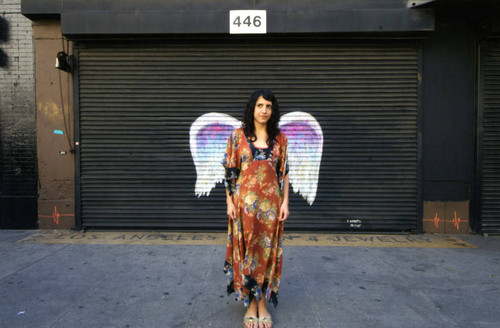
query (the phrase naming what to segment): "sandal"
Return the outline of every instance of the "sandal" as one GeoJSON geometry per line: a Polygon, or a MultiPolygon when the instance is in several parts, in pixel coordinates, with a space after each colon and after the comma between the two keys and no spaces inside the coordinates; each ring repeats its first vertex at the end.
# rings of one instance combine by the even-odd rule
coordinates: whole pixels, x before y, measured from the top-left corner
{"type": "Polygon", "coordinates": [[[248,317],[244,317],[243,320],[243,324],[244,328],[247,328],[248,326],[248,324],[254,323],[258,323],[259,321],[260,320],[256,317],[254,316],[250,316],[248,317]]]}
{"type": "Polygon", "coordinates": [[[270,323],[272,328],[273,324],[273,322],[271,317],[265,316],[264,317],[260,317],[259,320],[259,327],[261,323],[262,324],[266,324],[270,323]]]}

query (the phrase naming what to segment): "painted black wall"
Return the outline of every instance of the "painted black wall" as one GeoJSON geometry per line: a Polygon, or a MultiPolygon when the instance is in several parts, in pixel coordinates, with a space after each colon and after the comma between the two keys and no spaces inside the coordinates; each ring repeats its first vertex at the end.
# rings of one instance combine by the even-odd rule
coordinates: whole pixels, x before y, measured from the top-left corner
{"type": "Polygon", "coordinates": [[[12,33],[17,26],[14,15],[10,14],[12,21],[0,16],[0,47],[5,46],[5,52],[0,51],[0,69],[4,70],[0,79],[0,139],[0,229],[22,229],[37,228],[37,169],[36,152],[34,94],[33,85],[26,83],[29,78],[33,79],[33,70],[32,66],[18,64],[24,59],[12,44],[17,43],[20,32],[12,33]]]}
{"type": "Polygon", "coordinates": [[[307,1],[299,0],[207,0],[143,0],[139,1],[135,0],[84,0],[21,0],[23,14],[31,18],[54,17],[58,17],[62,11],[83,11],[87,10],[104,11],[147,11],[162,10],[205,11],[239,9],[266,9],[270,10],[282,8],[296,10],[327,9],[407,9],[407,0],[311,0],[307,1]]]}
{"type": "Polygon", "coordinates": [[[436,11],[436,29],[427,40],[423,41],[423,93],[422,97],[423,115],[423,201],[462,201],[470,199],[470,192],[473,181],[475,108],[476,44],[473,19],[466,10],[452,10],[448,9],[436,11]]]}
{"type": "MultiPolygon", "coordinates": [[[[500,31],[500,18],[491,16],[492,11],[486,8],[498,6],[496,0],[438,0],[418,8],[432,8],[435,13],[435,31],[423,31],[426,37],[422,42],[423,65],[422,76],[422,135],[423,201],[460,201],[473,200],[475,145],[476,141],[475,130],[477,82],[477,47],[482,19],[489,21],[493,30],[500,31]]],[[[210,8],[231,9],[266,8],[273,9],[292,8],[296,10],[315,9],[343,10],[348,9],[395,9],[402,10],[407,8],[407,0],[352,0],[340,1],[319,0],[308,2],[294,0],[270,1],[237,0],[208,2],[199,0],[181,1],[161,1],[149,0],[140,2],[127,0],[118,2],[105,0],[88,1],[22,0],[22,13],[28,17],[33,18],[60,17],[60,12],[94,10],[98,11],[171,10],[205,11],[210,8]]]]}
{"type": "Polygon", "coordinates": [[[31,19],[61,18],[61,30],[63,34],[72,38],[105,35],[144,35],[229,33],[229,11],[237,9],[266,9],[269,13],[267,23],[267,33],[395,33],[428,32],[433,30],[434,19],[432,10],[422,8],[410,9],[407,0],[314,0],[310,1],[290,0],[217,0],[213,1],[187,0],[162,1],[152,0],[137,1],[129,0],[116,1],[110,0],[83,1],[77,0],[54,1],[50,0],[22,0],[22,14],[31,19]]]}
{"type": "MultiPolygon", "coordinates": [[[[9,29],[9,25],[6,19],[0,16],[0,43],[8,42],[10,37],[9,29]]],[[[0,68],[5,67],[7,67],[8,63],[8,57],[7,55],[0,46],[0,68]]]]}

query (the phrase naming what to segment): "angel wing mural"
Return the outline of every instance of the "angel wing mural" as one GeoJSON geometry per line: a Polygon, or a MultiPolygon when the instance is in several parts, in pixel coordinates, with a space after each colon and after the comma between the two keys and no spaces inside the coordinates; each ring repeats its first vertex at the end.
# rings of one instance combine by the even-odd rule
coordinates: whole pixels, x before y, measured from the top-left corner
{"type": "MultiPolygon", "coordinates": [[[[312,205],[316,197],[323,146],[323,135],[321,127],[313,116],[305,112],[295,111],[282,116],[279,125],[280,129],[284,132],[288,139],[289,178],[294,192],[302,195],[309,205],[312,205]]],[[[198,117],[192,124],[190,130],[190,148],[196,170],[197,176],[195,187],[195,194],[199,197],[204,195],[208,196],[217,183],[222,182],[224,177],[224,169],[220,162],[224,154],[228,137],[233,130],[241,126],[241,122],[229,115],[211,112],[198,117]]]]}

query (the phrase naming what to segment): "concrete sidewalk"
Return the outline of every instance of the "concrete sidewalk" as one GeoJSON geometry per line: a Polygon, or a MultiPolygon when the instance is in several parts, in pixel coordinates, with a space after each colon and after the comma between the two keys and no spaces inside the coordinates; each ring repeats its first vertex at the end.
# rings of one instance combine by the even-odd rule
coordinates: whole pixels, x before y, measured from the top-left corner
{"type": "MultiPolygon", "coordinates": [[[[16,231],[0,230],[0,327],[240,327],[245,308],[231,296],[225,294],[226,278],[222,272],[225,250],[224,245],[161,245],[65,244],[17,243],[40,231],[16,231]]],[[[285,246],[284,267],[278,309],[270,308],[276,327],[440,327],[500,327],[500,237],[461,235],[457,237],[479,248],[338,247],[314,246],[285,246]]]]}

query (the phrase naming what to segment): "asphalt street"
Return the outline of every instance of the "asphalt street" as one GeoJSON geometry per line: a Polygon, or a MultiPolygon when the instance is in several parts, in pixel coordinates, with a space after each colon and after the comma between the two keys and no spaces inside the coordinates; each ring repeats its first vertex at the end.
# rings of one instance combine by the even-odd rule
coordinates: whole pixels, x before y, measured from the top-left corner
{"type": "MultiPolygon", "coordinates": [[[[71,243],[69,239],[60,243],[38,242],[35,237],[40,231],[24,231],[0,230],[0,327],[225,327],[240,327],[245,308],[231,296],[226,295],[226,278],[222,271],[226,246],[221,244],[171,243],[167,245],[137,242],[133,244],[93,243],[71,243]]],[[[347,328],[370,327],[433,327],[500,328],[500,237],[486,237],[475,235],[457,235],[459,239],[476,247],[449,248],[437,246],[427,247],[415,247],[402,243],[390,247],[372,246],[299,246],[285,245],[284,266],[278,308],[269,308],[277,327],[343,327],[347,328]]]]}

